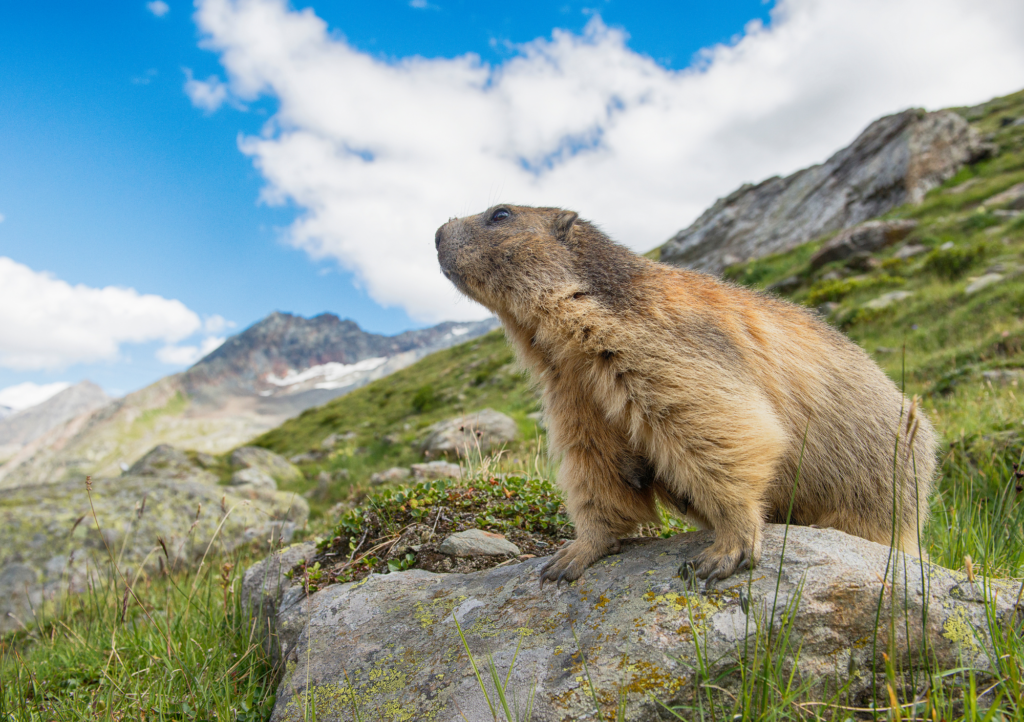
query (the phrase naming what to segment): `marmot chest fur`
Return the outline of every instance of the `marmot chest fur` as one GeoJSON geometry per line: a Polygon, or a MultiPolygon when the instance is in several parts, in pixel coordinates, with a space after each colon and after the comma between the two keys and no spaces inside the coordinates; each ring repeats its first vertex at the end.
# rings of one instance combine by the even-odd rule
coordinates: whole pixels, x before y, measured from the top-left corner
{"type": "Polygon", "coordinates": [[[655,263],[630,252],[569,210],[501,205],[475,216],[449,220],[434,237],[442,271],[461,292],[497,314],[518,356],[540,384],[551,449],[561,460],[558,477],[578,538],[548,561],[540,580],[573,580],[644,522],[657,522],[656,499],[714,533],[715,542],[690,563],[698,576],[714,581],[758,563],[764,521],[785,521],[792,501],[792,522],[835,528],[916,554],[935,465],[935,435],[926,418],[858,346],[802,308],[770,296],[723,283],[707,275],[655,263]]]}

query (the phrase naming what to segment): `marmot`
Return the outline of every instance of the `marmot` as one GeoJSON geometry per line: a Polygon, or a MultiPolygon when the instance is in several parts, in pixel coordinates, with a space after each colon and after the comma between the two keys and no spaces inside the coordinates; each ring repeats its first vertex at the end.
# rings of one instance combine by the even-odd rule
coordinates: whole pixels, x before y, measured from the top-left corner
{"type": "Polygon", "coordinates": [[[578,535],[541,569],[541,581],[575,580],[592,562],[620,548],[618,540],[646,522],[657,522],[656,499],[714,534],[714,543],[690,562],[692,572],[711,583],[758,564],[764,522],[785,522],[792,501],[791,523],[835,528],[888,546],[891,542],[916,557],[936,462],[935,432],[923,414],[857,345],[800,306],[698,273],[650,261],[613,242],[595,226],[567,209],[498,205],[478,215],[450,220],[436,232],[435,243],[442,272],[461,292],[496,313],[519,358],[540,384],[551,449],[561,460],[558,478],[578,535]]]}

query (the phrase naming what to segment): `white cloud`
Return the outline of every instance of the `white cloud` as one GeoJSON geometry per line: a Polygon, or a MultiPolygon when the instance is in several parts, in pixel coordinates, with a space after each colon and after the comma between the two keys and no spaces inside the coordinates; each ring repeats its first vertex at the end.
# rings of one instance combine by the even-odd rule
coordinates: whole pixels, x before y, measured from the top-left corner
{"type": "Polygon", "coordinates": [[[169,5],[161,0],[154,0],[146,3],[146,7],[151,13],[157,17],[162,17],[170,11],[169,5]]]}
{"type": "Polygon", "coordinates": [[[333,258],[352,271],[376,302],[401,306],[420,320],[480,317],[486,312],[459,297],[437,271],[432,233],[450,216],[478,212],[499,201],[572,207],[636,250],[649,250],[692,221],[710,202],[741,184],[822,161],[879,116],[917,105],[933,108],[977,102],[1024,87],[1024,3],[1014,0],[778,0],[769,28],[752,21],[735,43],[708,48],[686,71],[674,72],[627,48],[624,32],[606,27],[596,15],[581,36],[561,31],[518,47],[518,55],[493,68],[472,55],[449,59],[408,58],[393,62],[357,51],[310,10],[292,11],[284,0],[200,0],[195,17],[207,47],[219,53],[229,84],[213,78],[189,91],[194,103],[210,112],[224,102],[273,96],[280,108],[258,136],[242,137],[240,146],[267,180],[262,198],[271,203],[293,202],[305,211],[289,230],[289,241],[315,258],[333,258]]]}
{"type": "Polygon", "coordinates": [[[211,76],[204,81],[194,79],[192,70],[184,67],[183,71],[187,77],[184,85],[184,89],[194,106],[204,110],[209,113],[218,109],[228,98],[228,88],[217,76],[211,76]]]}
{"type": "Polygon", "coordinates": [[[32,382],[25,382],[19,384],[0,389],[0,406],[5,406],[16,412],[43,402],[60,392],[70,387],[70,382],[59,382],[47,384],[36,384],[32,382]]]}
{"type": "Polygon", "coordinates": [[[168,345],[158,350],[156,354],[158,360],[167,364],[179,366],[190,366],[222,345],[226,339],[222,337],[206,337],[199,346],[182,346],[168,345]]]}
{"type": "Polygon", "coordinates": [[[81,284],[73,286],[45,272],[37,272],[6,257],[0,257],[0,367],[15,369],[62,368],[77,363],[117,359],[121,344],[160,341],[175,343],[198,331],[201,325],[199,317],[179,301],[120,287],[92,288],[81,284]]]}
{"type": "Polygon", "coordinates": [[[0,214],[0,223],[1,223],[5,220],[5,216],[1,213],[0,214]]]}
{"type": "Polygon", "coordinates": [[[236,328],[236,323],[228,320],[219,315],[215,314],[205,318],[203,322],[203,329],[205,333],[214,335],[219,334],[226,330],[236,328]]]}

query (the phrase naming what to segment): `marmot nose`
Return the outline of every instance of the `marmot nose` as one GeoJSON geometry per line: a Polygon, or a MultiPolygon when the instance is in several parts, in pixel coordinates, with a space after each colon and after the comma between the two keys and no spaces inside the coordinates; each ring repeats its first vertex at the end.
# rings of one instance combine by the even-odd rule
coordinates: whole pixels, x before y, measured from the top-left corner
{"type": "Polygon", "coordinates": [[[439,250],[439,246],[442,238],[442,228],[439,228],[435,235],[435,249],[439,250]]]}

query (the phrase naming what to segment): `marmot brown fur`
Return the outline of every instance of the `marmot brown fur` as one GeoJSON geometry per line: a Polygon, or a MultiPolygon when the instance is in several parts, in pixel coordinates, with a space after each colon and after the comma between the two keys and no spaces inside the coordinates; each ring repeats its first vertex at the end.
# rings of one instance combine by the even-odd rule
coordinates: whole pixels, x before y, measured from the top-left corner
{"type": "Polygon", "coordinates": [[[442,271],[463,293],[497,313],[520,360],[541,384],[550,448],[562,459],[558,477],[578,538],[555,555],[541,571],[541,580],[574,580],[595,560],[618,549],[618,538],[631,534],[643,522],[657,522],[656,498],[714,534],[714,543],[691,562],[693,572],[711,582],[758,563],[764,521],[785,522],[792,501],[792,523],[835,528],[916,555],[935,466],[935,435],[927,419],[860,348],[811,313],[791,303],[725,283],[704,274],[652,262],[619,245],[570,210],[500,205],[474,216],[451,220],[437,231],[435,242],[442,271]]]}

